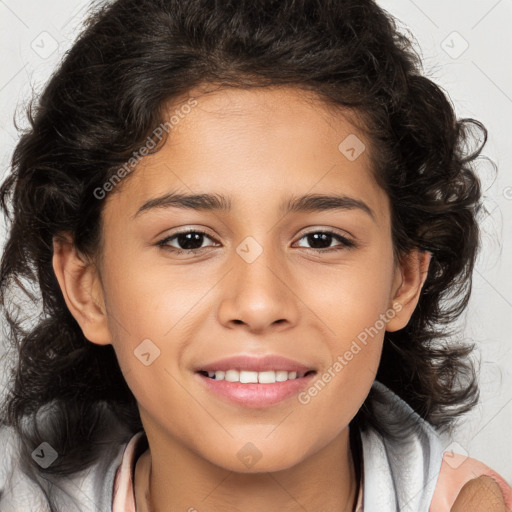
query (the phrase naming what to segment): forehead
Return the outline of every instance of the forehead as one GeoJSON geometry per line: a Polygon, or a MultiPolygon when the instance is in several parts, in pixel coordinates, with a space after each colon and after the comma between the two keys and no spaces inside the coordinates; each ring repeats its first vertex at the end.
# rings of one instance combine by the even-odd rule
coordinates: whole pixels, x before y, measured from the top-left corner
{"type": "Polygon", "coordinates": [[[271,87],[242,89],[226,87],[208,91],[203,87],[190,90],[189,94],[167,105],[164,111],[164,121],[172,118],[172,128],[166,141],[157,153],[143,157],[135,170],[110,199],[133,213],[146,199],[179,189],[183,193],[219,193],[234,198],[234,207],[241,203],[254,205],[266,198],[265,205],[269,207],[284,194],[324,193],[329,192],[355,196],[364,196],[378,214],[385,215],[387,211],[387,198],[373,177],[369,142],[339,109],[334,110],[313,93],[292,87],[271,87]]]}

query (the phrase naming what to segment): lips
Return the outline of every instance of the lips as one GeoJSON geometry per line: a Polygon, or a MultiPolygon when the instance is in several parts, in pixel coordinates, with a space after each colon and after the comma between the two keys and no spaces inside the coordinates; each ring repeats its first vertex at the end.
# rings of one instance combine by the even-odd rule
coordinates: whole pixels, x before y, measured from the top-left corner
{"type": "MultiPolygon", "coordinates": [[[[238,407],[258,409],[266,409],[296,398],[298,394],[308,386],[310,386],[316,372],[313,370],[301,377],[289,378],[283,381],[268,382],[261,382],[259,377],[265,374],[261,373],[246,371],[245,373],[249,374],[253,373],[258,375],[258,383],[252,378],[248,380],[251,382],[230,381],[225,379],[218,380],[215,378],[210,378],[208,374],[204,375],[204,371],[201,370],[195,373],[196,380],[212,397],[221,401],[238,407]]],[[[216,372],[215,376],[224,372],[220,370],[216,372]]],[[[292,375],[296,372],[289,372],[288,376],[292,375]]],[[[228,364],[233,364],[232,359],[228,364]]],[[[274,373],[271,369],[268,373],[274,373]]],[[[239,373],[235,369],[233,372],[239,373]]]]}
{"type": "Polygon", "coordinates": [[[297,372],[298,375],[317,370],[313,367],[302,363],[279,355],[269,355],[262,357],[258,357],[247,355],[237,355],[201,365],[196,368],[195,372],[211,372],[233,370],[243,371],[242,370],[257,372],[272,371],[278,371],[297,372]]]}

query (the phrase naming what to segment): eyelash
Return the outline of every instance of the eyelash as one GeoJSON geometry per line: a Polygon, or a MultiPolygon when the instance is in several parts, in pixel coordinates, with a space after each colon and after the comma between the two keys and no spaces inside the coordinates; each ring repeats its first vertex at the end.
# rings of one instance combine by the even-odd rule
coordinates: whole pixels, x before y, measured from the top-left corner
{"type": "MultiPolygon", "coordinates": [[[[301,240],[312,234],[326,234],[332,236],[337,241],[341,243],[341,245],[333,247],[321,249],[311,248],[303,248],[311,251],[323,253],[353,248],[356,247],[356,243],[341,235],[332,231],[324,230],[315,230],[305,234],[298,240],[301,240]]],[[[185,253],[195,254],[208,247],[204,247],[193,249],[180,249],[168,245],[169,241],[173,240],[179,236],[194,233],[205,236],[213,240],[213,238],[204,231],[196,229],[176,233],[160,241],[155,244],[178,255],[185,253]]]]}

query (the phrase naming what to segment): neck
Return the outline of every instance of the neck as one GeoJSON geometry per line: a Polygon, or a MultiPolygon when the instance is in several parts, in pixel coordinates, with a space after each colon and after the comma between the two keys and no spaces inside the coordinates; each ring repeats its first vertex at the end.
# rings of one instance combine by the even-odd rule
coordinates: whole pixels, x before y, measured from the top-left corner
{"type": "Polygon", "coordinates": [[[157,445],[148,438],[150,448],[139,457],[135,471],[135,496],[137,512],[162,512],[170,510],[178,510],[206,512],[229,511],[258,512],[262,510],[280,510],[289,512],[303,510],[330,510],[342,512],[353,511],[357,496],[359,480],[351,451],[348,427],[328,444],[312,455],[286,470],[255,473],[238,473],[221,468],[174,444],[157,445]],[[153,445],[159,447],[150,451],[153,445]]]}

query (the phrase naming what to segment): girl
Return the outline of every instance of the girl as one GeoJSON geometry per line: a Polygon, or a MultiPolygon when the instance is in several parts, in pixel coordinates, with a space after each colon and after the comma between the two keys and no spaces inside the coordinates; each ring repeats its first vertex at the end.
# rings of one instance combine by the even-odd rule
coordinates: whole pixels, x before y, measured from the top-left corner
{"type": "Polygon", "coordinates": [[[285,511],[505,511],[512,507],[512,490],[500,476],[478,461],[445,450],[440,435],[477,402],[478,392],[469,347],[448,344],[447,327],[467,306],[478,240],[479,183],[471,164],[482,150],[466,151],[476,129],[487,135],[479,121],[456,119],[447,97],[419,71],[420,61],[389,15],[369,0],[262,0],[258,2],[191,0],[118,0],[97,10],[30,113],[31,128],[20,139],[0,195],[11,225],[0,268],[0,292],[16,362],[2,414],[3,467],[0,475],[1,511],[285,511]],[[21,293],[43,307],[36,318],[24,318],[21,293]]]}

